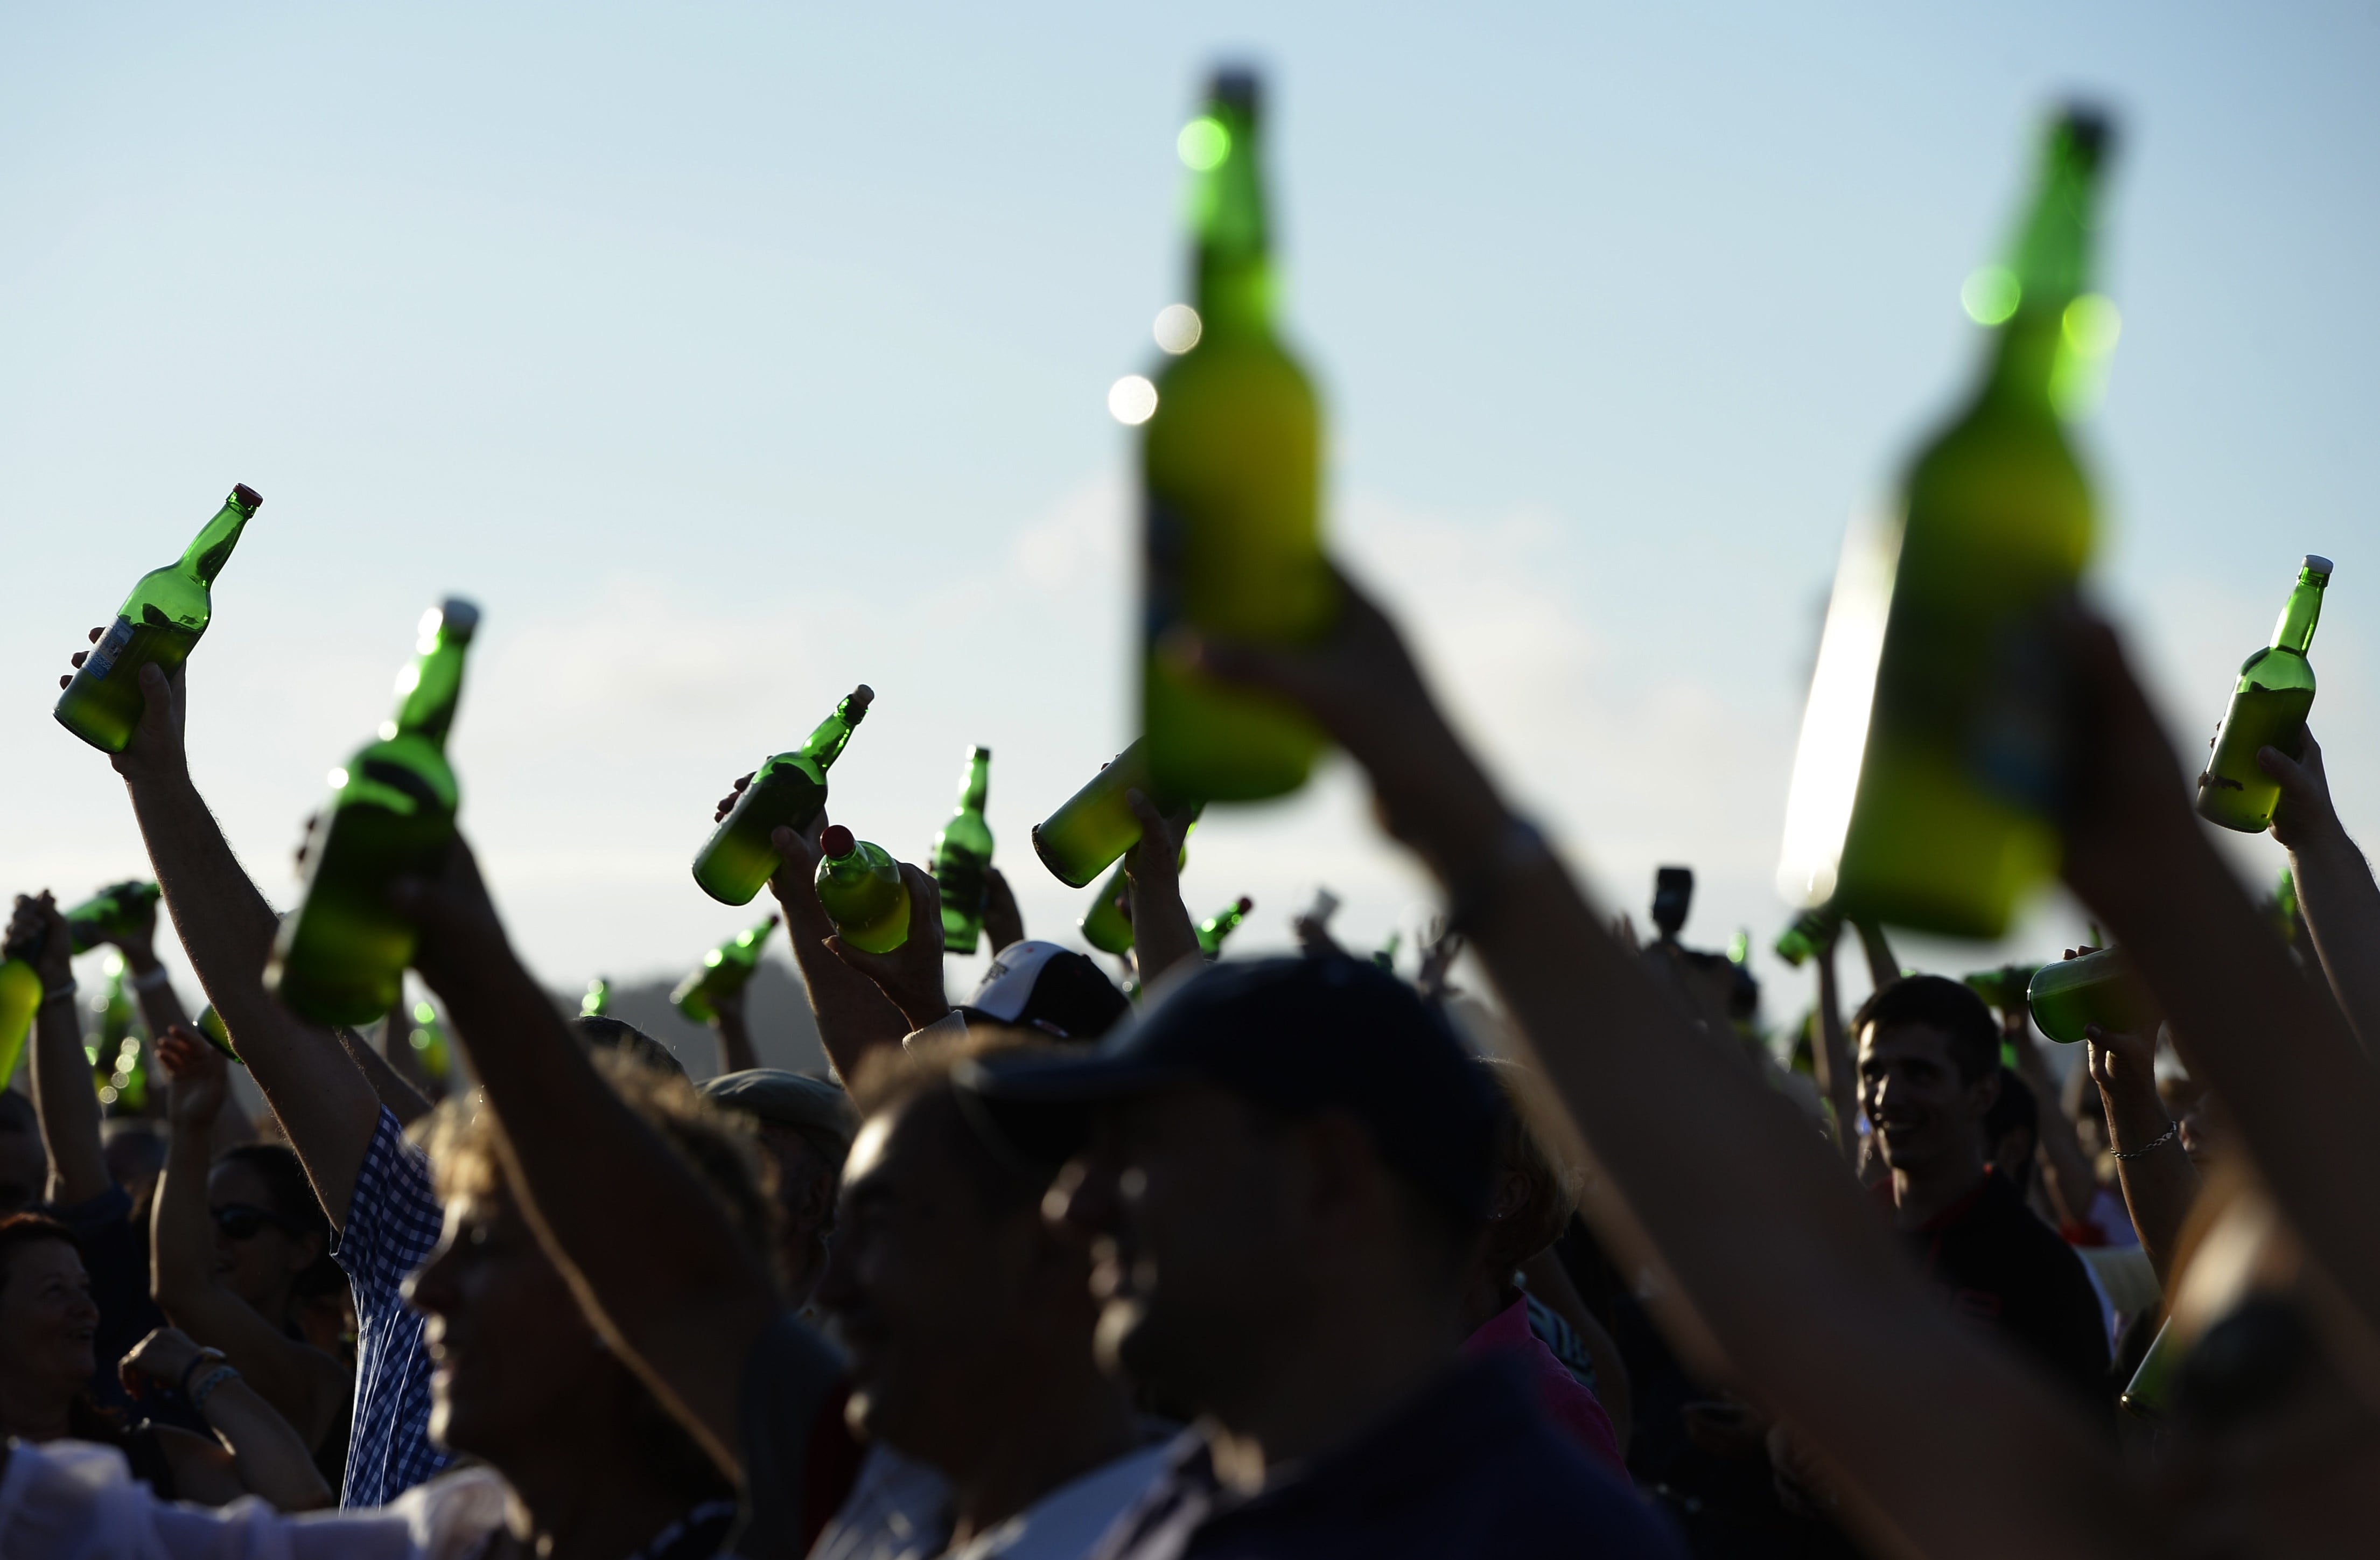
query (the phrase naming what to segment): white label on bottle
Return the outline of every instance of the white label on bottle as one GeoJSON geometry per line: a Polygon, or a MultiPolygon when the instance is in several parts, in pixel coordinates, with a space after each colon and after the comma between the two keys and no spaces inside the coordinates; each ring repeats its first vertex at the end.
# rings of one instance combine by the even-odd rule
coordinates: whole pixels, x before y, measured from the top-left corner
{"type": "Polygon", "coordinates": [[[120,615],[103,638],[86,658],[82,670],[94,680],[103,680],[112,670],[116,659],[128,644],[134,633],[134,624],[128,615],[120,615]]]}

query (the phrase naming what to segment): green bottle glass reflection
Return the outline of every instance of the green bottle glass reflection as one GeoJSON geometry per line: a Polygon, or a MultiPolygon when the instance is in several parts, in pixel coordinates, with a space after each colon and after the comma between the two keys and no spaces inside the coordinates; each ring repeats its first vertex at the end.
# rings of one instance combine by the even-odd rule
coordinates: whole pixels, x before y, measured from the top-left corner
{"type": "Polygon", "coordinates": [[[6,1088],[12,1079],[44,993],[38,971],[26,959],[11,957],[0,961],[0,1088],[6,1088]]]}
{"type": "Polygon", "coordinates": [[[2033,974],[2026,993],[2034,1025],[2049,1039],[2069,1044],[2085,1040],[2087,1026],[2095,1024],[2113,1032],[2153,1035],[2160,1018],[2154,1002],[2119,949],[2106,948],[2079,957],[2043,965],[2033,974]]]}
{"type": "Polygon", "coordinates": [[[427,1000],[415,1004],[413,1010],[415,1025],[407,1036],[407,1044],[424,1076],[435,1082],[444,1083],[452,1072],[452,1052],[434,1007],[427,1000]]]}
{"type": "Polygon", "coordinates": [[[2181,1366],[2187,1354],[2187,1347],[2173,1336],[2171,1319],[2161,1322],[2132,1377],[2119,1395],[2119,1403],[2127,1411],[2151,1423],[2163,1422],[2174,1409],[2181,1366]]]}
{"type": "Polygon", "coordinates": [[[1772,950],[1791,967],[1798,968],[1810,958],[1836,934],[1840,923],[1839,915],[1828,907],[1803,911],[1779,937],[1772,950]]]}
{"type": "Polygon", "coordinates": [[[1796,756],[1779,886],[1796,904],[1837,902],[1849,916],[1957,936],[1998,938],[2022,896],[2056,873],[2065,715],[2055,615],[2093,551],[2094,499],[2063,423],[2095,383],[2116,330],[2113,305],[2085,291],[2107,128],[2097,116],[2074,110],[2052,125],[2034,201],[2009,264],[1977,273],[1965,288],[1969,312],[1992,328],[1985,373],[1975,394],[1908,469],[1894,518],[1875,537],[1853,536],[1839,574],[1796,756]]]}
{"type": "MultiPolygon", "coordinates": [[[[1121,957],[1134,946],[1134,933],[1129,907],[1129,876],[1124,867],[1120,863],[1102,885],[1078,924],[1078,929],[1093,948],[1121,957]]],[[[1195,830],[1203,809],[1191,809],[1181,848],[1177,853],[1177,871],[1186,864],[1188,836],[1195,830]]],[[[1134,843],[1137,843],[1138,834],[1136,823],[1134,843]]]]}
{"type": "Polygon", "coordinates": [[[590,981],[581,1001],[580,1017],[608,1017],[611,1003],[611,989],[607,978],[596,977],[590,981]]]}
{"type": "Polygon", "coordinates": [[[700,967],[689,973],[671,993],[671,1001],[685,1017],[697,1023],[709,1024],[718,1016],[714,1002],[743,989],[756,972],[769,935],[778,919],[775,915],[707,952],[700,967]]]}
{"type": "Polygon", "coordinates": [[[2229,703],[2212,742],[2210,761],[2197,780],[2196,810],[2206,820],[2240,832],[2260,833],[2268,828],[2279,797],[2277,783],[2256,763],[2256,752],[2268,745],[2293,758],[2302,755],[2306,718],[2315,694],[2315,678],[2307,655],[2332,569],[2330,559],[2310,555],[2303,557],[2299,576],[2276,626],[2270,644],[2245,660],[2229,703]]]}
{"type": "Polygon", "coordinates": [[[132,880],[104,887],[90,899],[64,912],[73,950],[79,954],[108,942],[152,934],[161,891],[155,883],[132,880]]]}
{"type": "Polygon", "coordinates": [[[2291,870],[2284,866],[2280,871],[2274,895],[2268,904],[2268,912],[2277,933],[2284,944],[2296,945],[2303,935],[2303,920],[2291,870]]]}
{"type": "Polygon", "coordinates": [[[844,942],[867,953],[887,953],[903,945],[908,939],[912,907],[909,894],[895,859],[879,845],[856,840],[849,830],[840,825],[829,825],[820,835],[821,857],[814,884],[821,905],[844,942]]]}
{"type": "Polygon", "coordinates": [[[970,748],[956,810],[932,841],[931,869],[941,896],[941,915],[946,952],[974,954],[979,940],[989,891],[989,875],[994,841],[985,817],[990,750],[980,745],[970,748]]]}
{"type": "Polygon", "coordinates": [[[1148,767],[1146,738],[1137,739],[1107,763],[1087,784],[1031,832],[1036,853],[1053,874],[1071,887],[1086,886],[1139,840],[1142,829],[1126,798],[1129,791],[1139,789],[1163,814],[1177,812],[1183,804],[1158,786],[1148,767]]]}
{"type": "Polygon", "coordinates": [[[225,1024],[215,1008],[210,1004],[202,1007],[195,1021],[196,1031],[228,1060],[245,1066],[234,1045],[225,1024]]]}
{"type": "Polygon", "coordinates": [[[1204,957],[1210,961],[1219,958],[1223,945],[1228,937],[1242,925],[1253,907],[1252,898],[1243,896],[1232,904],[1200,923],[1195,930],[1198,945],[1204,957]]]}
{"type": "Polygon", "coordinates": [[[1258,87],[1253,74],[1230,69],[1217,74],[1204,112],[1182,131],[1178,149],[1192,170],[1196,326],[1188,347],[1156,376],[1156,408],[1142,428],[1144,583],[1143,727],[1152,775],[1172,795],[1211,800],[1250,800],[1283,795],[1303,786],[1325,739],[1305,714],[1275,697],[1219,685],[1188,668],[1165,642],[1176,628],[1273,645],[1310,644],[1329,630],[1336,610],[1336,587],[1320,545],[1318,509],[1319,408],[1308,378],[1274,335],[1274,281],[1262,171],[1258,87]]]}
{"type": "Polygon", "coordinates": [[[723,904],[749,904],[782,863],[771,837],[779,826],[805,832],[823,810],[828,796],[827,771],[838,758],[872,702],[872,689],[861,684],[816,728],[800,750],[777,754],[764,762],[693,861],[693,876],[706,894],[723,904]]]}
{"type": "Polygon", "coordinates": [[[421,619],[417,658],[398,676],[398,708],[377,737],[330,774],[331,795],[309,844],[307,884],[299,905],[284,920],[266,972],[266,983],[292,1010],[321,1023],[361,1026],[381,1019],[399,1003],[417,940],[416,927],[387,903],[390,887],[401,877],[437,875],[454,836],[459,789],[444,750],[461,690],[466,655],[480,616],[475,605],[451,598],[421,619]]]}
{"type": "Polygon", "coordinates": [[[1393,974],[1396,969],[1396,961],[1402,945],[1402,931],[1397,929],[1392,929],[1380,947],[1373,953],[1372,961],[1377,968],[1393,974]]]}
{"type": "Polygon", "coordinates": [[[90,745],[110,753],[123,751],[144,708],[139,683],[140,667],[152,662],[168,672],[184,662],[212,619],[211,587],[261,500],[254,490],[237,484],[220,511],[204,526],[178,561],[143,575],[125,600],[114,622],[86,657],[55,706],[57,721],[90,745]]]}

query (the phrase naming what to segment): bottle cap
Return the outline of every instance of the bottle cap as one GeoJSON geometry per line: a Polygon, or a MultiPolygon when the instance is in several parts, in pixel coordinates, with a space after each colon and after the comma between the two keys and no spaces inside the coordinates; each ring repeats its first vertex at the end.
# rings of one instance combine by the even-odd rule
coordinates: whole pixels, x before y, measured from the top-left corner
{"type": "Polygon", "coordinates": [[[865,684],[856,685],[848,698],[848,701],[859,708],[864,709],[871,704],[875,696],[871,688],[865,684]]]}
{"type": "Polygon", "coordinates": [[[257,492],[244,483],[237,483],[232,491],[232,499],[251,513],[261,505],[261,497],[257,492]]]}
{"type": "Polygon", "coordinates": [[[1253,903],[1250,897],[1244,896],[1238,898],[1236,902],[1236,908],[1238,912],[1244,915],[1249,912],[1253,907],[1253,903]]]}
{"type": "Polygon", "coordinates": [[[446,639],[459,642],[468,641],[475,632],[480,613],[474,603],[463,598],[446,598],[440,603],[441,630],[446,639]]]}
{"type": "Polygon", "coordinates": [[[2095,165],[2106,156],[2114,135],[2111,116],[2101,106],[2093,104],[2075,103],[2067,104],[2060,115],[2060,123],[2081,154],[2095,165]]]}
{"type": "Polygon", "coordinates": [[[2317,577],[2326,582],[2334,567],[2330,559],[2316,555],[2306,555],[2301,561],[2301,569],[2317,577]]]}
{"type": "Polygon", "coordinates": [[[820,834],[820,846],[822,856],[828,859],[838,859],[850,856],[856,848],[856,840],[850,829],[839,824],[831,824],[820,834]]]}
{"type": "Polygon", "coordinates": [[[1245,66],[1234,65],[1219,67],[1212,76],[1209,95],[1212,100],[1243,110],[1253,116],[1258,110],[1260,91],[1258,77],[1254,69],[1245,66]]]}

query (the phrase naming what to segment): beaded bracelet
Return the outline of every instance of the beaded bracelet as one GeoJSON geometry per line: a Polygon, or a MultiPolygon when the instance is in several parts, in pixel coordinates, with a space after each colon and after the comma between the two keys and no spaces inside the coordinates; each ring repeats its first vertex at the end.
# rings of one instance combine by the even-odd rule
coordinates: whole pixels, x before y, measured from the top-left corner
{"type": "Polygon", "coordinates": [[[217,1387],[226,1381],[239,1379],[241,1373],[235,1368],[225,1363],[200,1380],[188,1395],[193,1409],[202,1409],[205,1402],[217,1387]]]}

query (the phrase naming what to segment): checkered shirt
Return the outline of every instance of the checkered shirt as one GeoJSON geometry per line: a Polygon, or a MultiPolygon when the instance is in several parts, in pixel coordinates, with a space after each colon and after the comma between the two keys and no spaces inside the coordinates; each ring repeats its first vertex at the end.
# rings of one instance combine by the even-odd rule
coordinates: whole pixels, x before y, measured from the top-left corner
{"type": "Polygon", "coordinates": [[[407,1140],[395,1116],[383,1108],[359,1171],[334,1255],[350,1280],[358,1322],[355,1401],[342,1504],[350,1508],[381,1506],[445,1469],[451,1458],[429,1440],[430,1364],[423,1344],[423,1317],[406,1304],[401,1286],[430,1255],[441,1237],[443,1211],[433,1191],[426,1154],[407,1140]]]}

